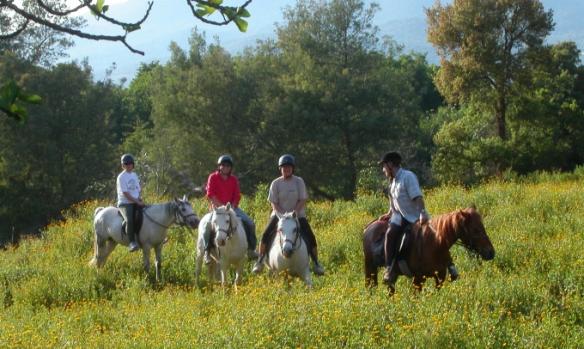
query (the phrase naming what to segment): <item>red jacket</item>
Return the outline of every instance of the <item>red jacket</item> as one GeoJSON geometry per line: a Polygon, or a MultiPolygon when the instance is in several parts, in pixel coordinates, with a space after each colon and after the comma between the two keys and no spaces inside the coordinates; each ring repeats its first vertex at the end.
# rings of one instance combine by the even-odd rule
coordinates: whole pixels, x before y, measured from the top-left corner
{"type": "Polygon", "coordinates": [[[235,175],[229,175],[225,180],[221,175],[219,171],[215,171],[209,175],[207,183],[207,197],[211,198],[214,196],[220,201],[222,205],[226,205],[228,202],[236,208],[238,205],[241,197],[239,181],[235,175]]]}

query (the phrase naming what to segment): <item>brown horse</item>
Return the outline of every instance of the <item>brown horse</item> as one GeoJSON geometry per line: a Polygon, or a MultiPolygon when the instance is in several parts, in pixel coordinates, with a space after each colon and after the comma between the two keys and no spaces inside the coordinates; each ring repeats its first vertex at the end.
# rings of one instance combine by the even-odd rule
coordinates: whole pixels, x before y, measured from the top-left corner
{"type": "MultiPolygon", "coordinates": [[[[413,283],[417,290],[421,290],[424,280],[429,277],[433,277],[436,283],[436,287],[440,287],[446,278],[447,268],[453,262],[449,251],[450,247],[458,241],[467,249],[476,253],[486,260],[494,259],[495,251],[486,232],[480,215],[475,208],[471,207],[434,217],[428,224],[421,227],[417,221],[412,227],[407,248],[403,256],[409,270],[405,270],[402,264],[396,263],[395,267],[399,275],[413,276],[413,283]]],[[[377,220],[371,223],[365,228],[363,238],[363,245],[365,261],[365,273],[366,285],[370,287],[377,286],[377,276],[378,268],[384,266],[384,238],[389,222],[377,220]]],[[[390,286],[390,293],[395,292],[390,286]]]]}

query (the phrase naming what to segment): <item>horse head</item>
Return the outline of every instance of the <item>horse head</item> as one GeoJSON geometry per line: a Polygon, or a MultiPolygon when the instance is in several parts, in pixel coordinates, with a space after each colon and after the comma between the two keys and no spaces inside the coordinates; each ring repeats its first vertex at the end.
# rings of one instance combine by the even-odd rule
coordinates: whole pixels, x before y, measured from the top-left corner
{"type": "Polygon", "coordinates": [[[295,212],[289,212],[282,215],[278,215],[279,219],[277,227],[277,231],[279,238],[280,245],[282,253],[285,258],[290,258],[295,250],[299,247],[300,243],[299,244],[300,230],[299,223],[295,212]]]}
{"type": "Polygon", "coordinates": [[[485,260],[492,260],[495,255],[495,250],[487,234],[480,215],[474,206],[460,211],[459,212],[461,219],[459,238],[463,245],[469,250],[475,252],[485,260]]]}
{"type": "Polygon", "coordinates": [[[226,242],[233,234],[237,228],[237,217],[234,210],[232,208],[230,202],[224,206],[216,207],[213,211],[211,220],[212,228],[215,233],[215,241],[218,246],[224,246],[226,242]]]}
{"type": "Polygon", "coordinates": [[[176,207],[176,219],[179,224],[188,226],[191,228],[197,228],[200,220],[194,212],[192,207],[185,194],[182,199],[174,198],[174,203],[176,207]]]}

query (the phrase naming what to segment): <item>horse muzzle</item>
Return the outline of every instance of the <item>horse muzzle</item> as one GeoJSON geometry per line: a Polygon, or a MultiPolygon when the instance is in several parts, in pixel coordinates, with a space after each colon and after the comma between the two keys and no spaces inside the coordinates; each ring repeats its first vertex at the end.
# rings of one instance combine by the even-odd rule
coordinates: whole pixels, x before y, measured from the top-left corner
{"type": "Polygon", "coordinates": [[[488,250],[481,251],[480,256],[485,260],[490,260],[494,259],[495,255],[495,250],[493,249],[486,249],[488,250]]]}
{"type": "Polygon", "coordinates": [[[289,258],[291,257],[293,253],[293,249],[288,247],[286,247],[282,249],[282,253],[285,258],[289,258]]]}

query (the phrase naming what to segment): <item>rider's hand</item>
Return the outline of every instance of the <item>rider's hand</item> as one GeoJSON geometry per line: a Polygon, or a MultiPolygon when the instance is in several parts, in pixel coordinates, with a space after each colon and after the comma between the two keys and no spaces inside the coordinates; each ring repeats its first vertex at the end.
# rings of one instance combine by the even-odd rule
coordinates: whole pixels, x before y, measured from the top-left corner
{"type": "Polygon", "coordinates": [[[429,215],[424,208],[420,213],[420,215],[419,219],[421,224],[426,224],[430,220],[430,216],[429,215]]]}

